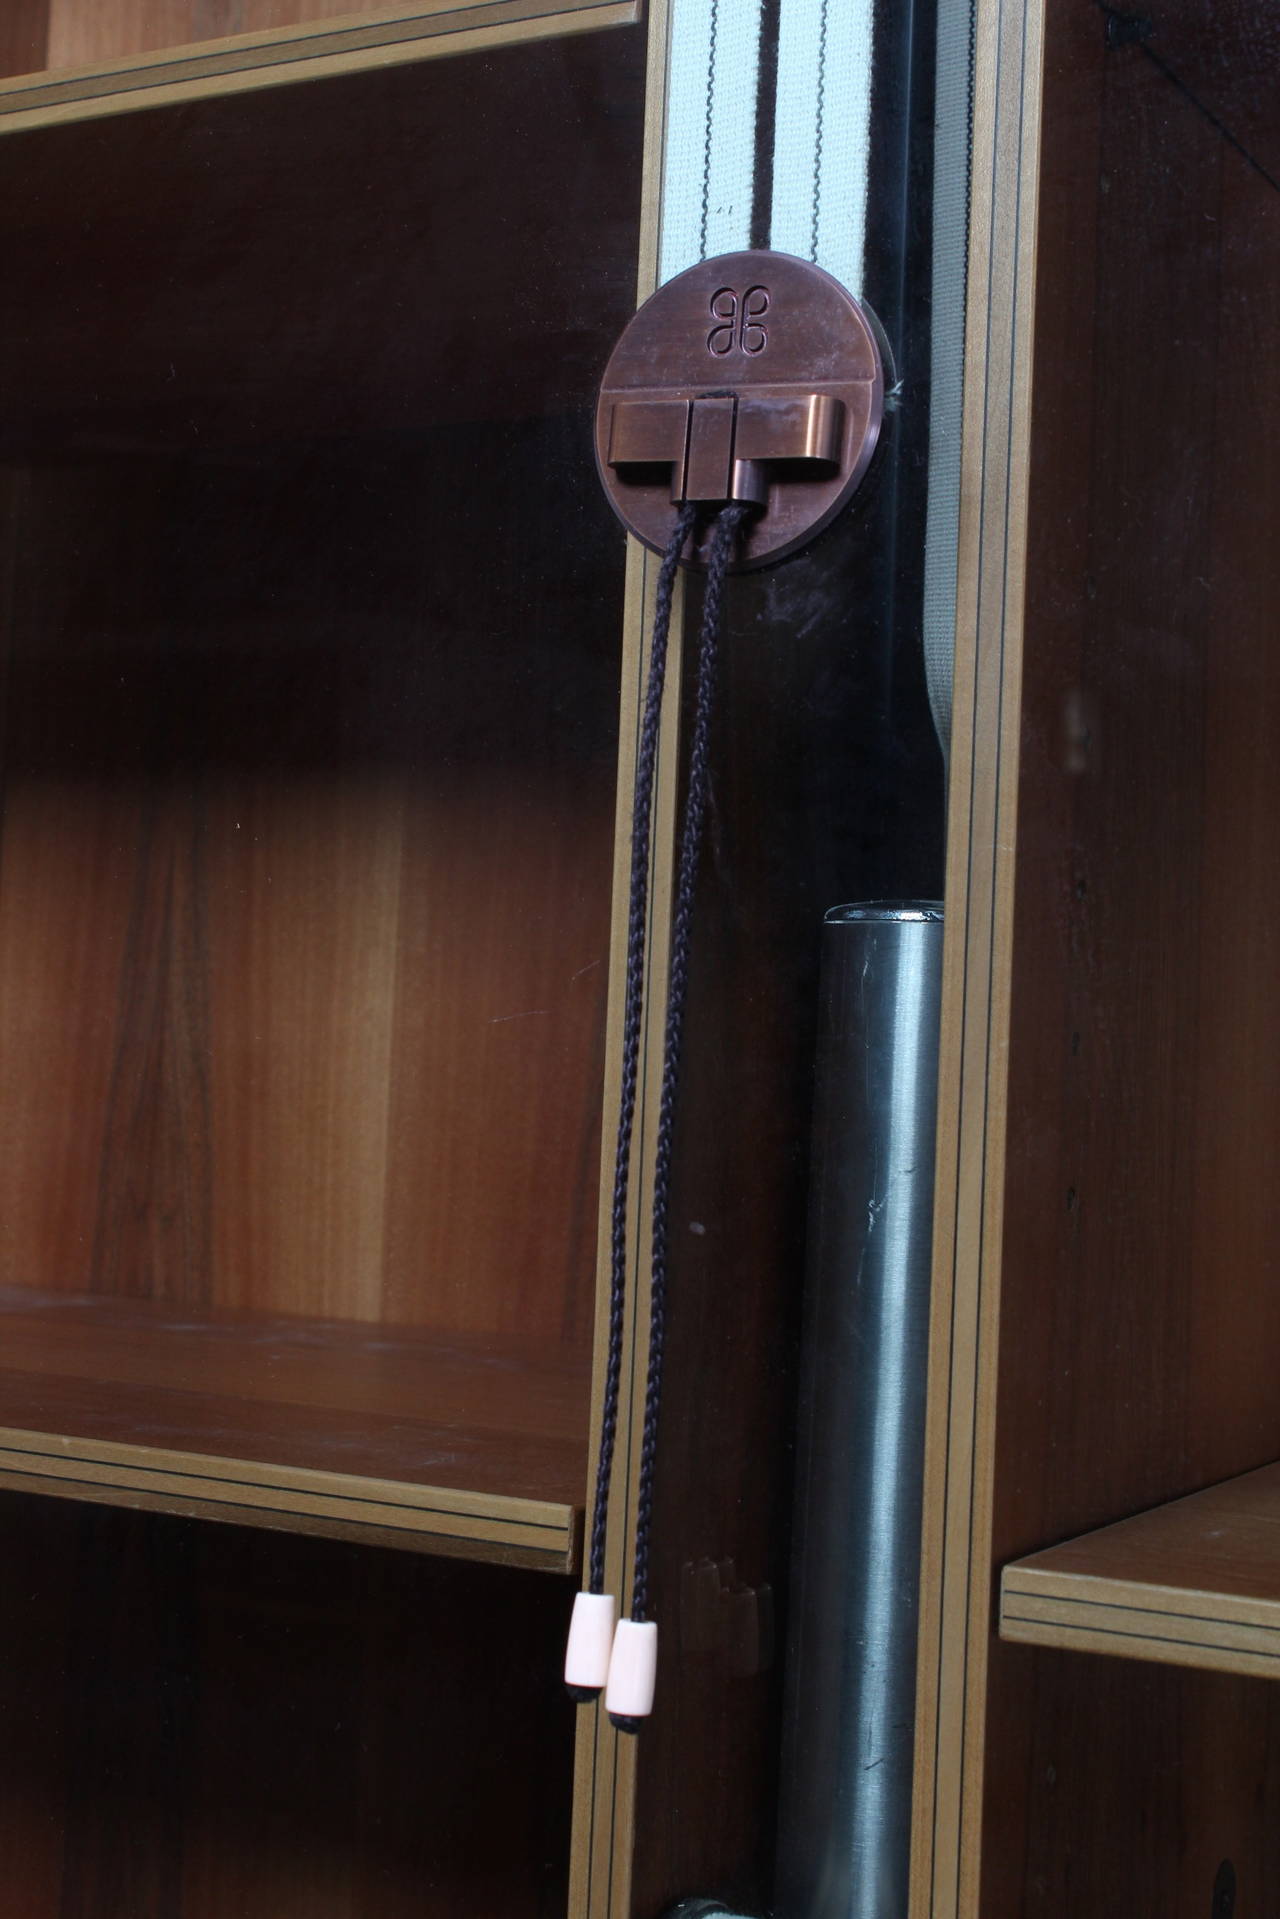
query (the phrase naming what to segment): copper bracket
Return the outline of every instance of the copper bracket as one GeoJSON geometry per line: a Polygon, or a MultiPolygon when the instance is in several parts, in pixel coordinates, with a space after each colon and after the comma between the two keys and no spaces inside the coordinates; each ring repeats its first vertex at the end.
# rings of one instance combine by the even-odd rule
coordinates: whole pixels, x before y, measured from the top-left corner
{"type": "Polygon", "coordinates": [[[753,566],[781,558],[807,542],[840,512],[867,471],[879,436],[884,404],[884,365],[875,324],[851,294],[822,269],[787,255],[752,250],[702,262],[661,287],[639,310],[622,335],[605,371],[596,416],[596,460],[611,504],[629,530],[655,551],[666,546],[680,504],[748,502],[757,508],[744,533],[741,564],[753,566]]]}

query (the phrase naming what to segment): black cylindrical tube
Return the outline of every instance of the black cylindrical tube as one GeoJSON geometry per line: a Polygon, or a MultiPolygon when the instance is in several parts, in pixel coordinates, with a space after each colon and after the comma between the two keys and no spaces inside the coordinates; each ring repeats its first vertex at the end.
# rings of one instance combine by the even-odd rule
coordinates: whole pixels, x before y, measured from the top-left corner
{"type": "Polygon", "coordinates": [[[903,1919],[907,1894],[943,913],[937,904],[912,902],[841,907],[828,914],[824,929],[822,1022],[818,1064],[798,1468],[797,1527],[788,1640],[777,1911],[782,1919],[903,1919]]]}

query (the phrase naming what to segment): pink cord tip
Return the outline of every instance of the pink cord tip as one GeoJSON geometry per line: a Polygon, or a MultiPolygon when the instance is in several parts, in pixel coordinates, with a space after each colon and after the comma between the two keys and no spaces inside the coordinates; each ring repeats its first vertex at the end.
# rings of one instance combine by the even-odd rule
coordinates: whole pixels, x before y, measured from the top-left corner
{"type": "Polygon", "coordinates": [[[609,1666],[605,1704],[611,1718],[622,1730],[636,1730],[636,1722],[650,1716],[655,1692],[658,1630],[656,1623],[632,1621],[624,1618],[617,1623],[609,1666]]]}
{"type": "Polygon", "coordinates": [[[566,1649],[564,1675],[566,1685],[579,1697],[593,1697],[604,1687],[608,1678],[615,1630],[616,1603],[613,1597],[583,1591],[576,1594],[566,1649]]]}

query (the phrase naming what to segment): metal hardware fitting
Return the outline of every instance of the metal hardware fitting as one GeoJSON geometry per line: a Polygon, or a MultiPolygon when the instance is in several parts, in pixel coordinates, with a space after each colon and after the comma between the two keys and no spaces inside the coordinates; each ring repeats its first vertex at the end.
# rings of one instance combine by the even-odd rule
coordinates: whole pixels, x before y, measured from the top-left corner
{"type": "Polygon", "coordinates": [[[750,250],[702,262],[660,288],[629,322],[606,368],[597,410],[595,450],[603,484],[623,524],[647,545],[661,551],[683,503],[748,502],[759,509],[743,533],[743,564],[750,567],[783,557],[808,541],[841,510],[867,470],[879,436],[885,392],[884,364],[875,323],[848,291],[821,269],[791,256],[750,250]]]}
{"type": "Polygon", "coordinates": [[[845,412],[843,402],[831,395],[815,393],[796,399],[725,395],[700,396],[684,401],[620,400],[612,408],[608,465],[619,472],[656,465],[671,466],[671,500],[678,505],[689,501],[717,504],[733,501],[767,505],[770,464],[808,462],[817,467],[836,468],[839,464],[845,412]]]}

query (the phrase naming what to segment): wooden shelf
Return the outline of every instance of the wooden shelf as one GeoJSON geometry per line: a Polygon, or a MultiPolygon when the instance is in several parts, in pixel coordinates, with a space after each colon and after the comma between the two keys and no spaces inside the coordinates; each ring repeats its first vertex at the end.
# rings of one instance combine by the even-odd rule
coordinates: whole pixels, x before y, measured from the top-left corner
{"type": "Polygon", "coordinates": [[[0,20],[0,132],[67,119],[96,117],[223,92],[231,93],[631,23],[639,17],[637,0],[519,0],[421,0],[386,7],[381,0],[359,0],[339,13],[319,0],[295,0],[255,11],[273,21],[269,29],[202,36],[209,8],[190,0],[163,9],[32,0],[15,21],[0,20]]]}
{"type": "Polygon", "coordinates": [[[197,1312],[146,1301],[61,1295],[10,1288],[0,1292],[0,1486],[70,1497],[562,1571],[575,1567],[585,1482],[588,1367],[553,1345],[342,1320],[197,1312]]]}
{"type": "Polygon", "coordinates": [[[1280,1465],[1276,1463],[1011,1564],[1003,1571],[999,1633],[1007,1640],[1243,1674],[1280,1678],[1280,1465]]]}

